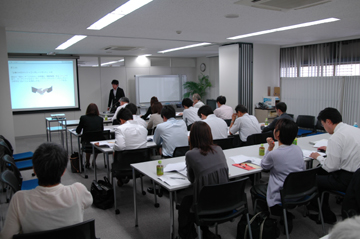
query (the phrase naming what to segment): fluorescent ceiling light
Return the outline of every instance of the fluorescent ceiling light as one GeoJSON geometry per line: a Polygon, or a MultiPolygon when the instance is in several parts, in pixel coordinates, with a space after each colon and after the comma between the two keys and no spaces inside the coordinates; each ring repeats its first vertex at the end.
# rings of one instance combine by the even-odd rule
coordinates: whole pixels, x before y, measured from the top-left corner
{"type": "Polygon", "coordinates": [[[201,46],[208,45],[212,43],[198,43],[200,44],[195,44],[182,47],[170,49],[165,50],[157,52],[160,53],[165,53],[179,50],[191,48],[201,46]]]}
{"type": "Polygon", "coordinates": [[[145,5],[154,0],[129,0],[129,1],[125,3],[116,9],[97,21],[87,28],[89,30],[100,30],[105,27],[121,18],[130,13],[145,5]]]}
{"type": "Polygon", "coordinates": [[[304,23],[288,26],[278,28],[267,30],[251,33],[237,36],[226,38],[232,40],[243,38],[260,35],[276,32],[288,30],[305,27],[322,24],[337,21],[341,19],[333,18],[326,18],[328,19],[323,19],[321,20],[304,23]]]}
{"type": "Polygon", "coordinates": [[[146,54],[142,55],[137,56],[139,57],[147,57],[153,55],[151,54],[146,54]]]}
{"type": "Polygon", "coordinates": [[[100,66],[103,66],[113,64],[120,62],[123,62],[124,60],[125,59],[120,59],[122,60],[108,62],[100,64],[102,65],[100,66]]]}
{"type": "Polygon", "coordinates": [[[76,35],[74,36],[68,40],[57,47],[56,50],[62,50],[66,49],[72,45],[83,39],[87,37],[86,35],[76,35]]]}

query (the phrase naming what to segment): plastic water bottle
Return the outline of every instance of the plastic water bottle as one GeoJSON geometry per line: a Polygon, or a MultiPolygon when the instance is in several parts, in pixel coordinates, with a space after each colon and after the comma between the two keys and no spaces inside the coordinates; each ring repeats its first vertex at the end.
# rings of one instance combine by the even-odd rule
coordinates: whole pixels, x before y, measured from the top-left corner
{"type": "Polygon", "coordinates": [[[162,176],[163,174],[163,167],[162,162],[160,159],[158,162],[158,165],[156,166],[157,176],[162,176]]]}
{"type": "Polygon", "coordinates": [[[259,148],[259,156],[264,156],[265,154],[265,148],[263,144],[261,144],[261,146],[259,148]]]}
{"type": "Polygon", "coordinates": [[[268,126],[269,122],[268,123],[268,118],[265,118],[265,126],[268,126]]]}
{"type": "Polygon", "coordinates": [[[354,127],[358,128],[358,126],[357,122],[354,122],[354,127]]]}

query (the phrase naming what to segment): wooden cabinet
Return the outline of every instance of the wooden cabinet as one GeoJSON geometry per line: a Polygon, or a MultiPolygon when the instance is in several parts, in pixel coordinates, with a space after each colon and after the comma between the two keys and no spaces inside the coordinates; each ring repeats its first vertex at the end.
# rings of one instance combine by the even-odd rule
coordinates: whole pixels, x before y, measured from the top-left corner
{"type": "Polygon", "coordinates": [[[259,123],[263,123],[265,122],[265,118],[268,118],[268,122],[270,123],[274,120],[273,119],[277,117],[276,110],[274,109],[255,109],[255,117],[258,119],[259,123]]]}

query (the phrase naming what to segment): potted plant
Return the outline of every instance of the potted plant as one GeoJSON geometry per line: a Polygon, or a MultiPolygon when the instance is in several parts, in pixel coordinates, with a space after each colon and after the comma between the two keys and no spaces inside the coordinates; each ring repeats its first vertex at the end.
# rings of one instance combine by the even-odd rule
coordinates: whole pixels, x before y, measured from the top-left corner
{"type": "Polygon", "coordinates": [[[188,81],[183,84],[184,88],[188,91],[182,96],[185,98],[191,98],[192,95],[196,93],[198,93],[202,99],[205,94],[206,94],[206,90],[207,88],[212,86],[211,82],[209,80],[209,76],[207,75],[201,74],[201,76],[198,76],[198,82],[188,81]]]}

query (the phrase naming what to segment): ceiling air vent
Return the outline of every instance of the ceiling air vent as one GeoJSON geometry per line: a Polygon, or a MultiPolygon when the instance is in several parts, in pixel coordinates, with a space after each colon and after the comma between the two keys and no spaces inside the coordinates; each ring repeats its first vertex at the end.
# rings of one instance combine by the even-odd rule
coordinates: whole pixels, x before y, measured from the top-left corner
{"type": "Polygon", "coordinates": [[[139,47],[135,47],[119,46],[107,46],[109,47],[105,47],[104,50],[108,50],[121,51],[125,51],[138,50],[141,48],[139,47]]]}
{"type": "Polygon", "coordinates": [[[332,0],[240,0],[234,3],[236,4],[248,6],[264,9],[280,11],[296,10],[304,8],[306,8],[318,5],[330,2],[332,0]]]}

